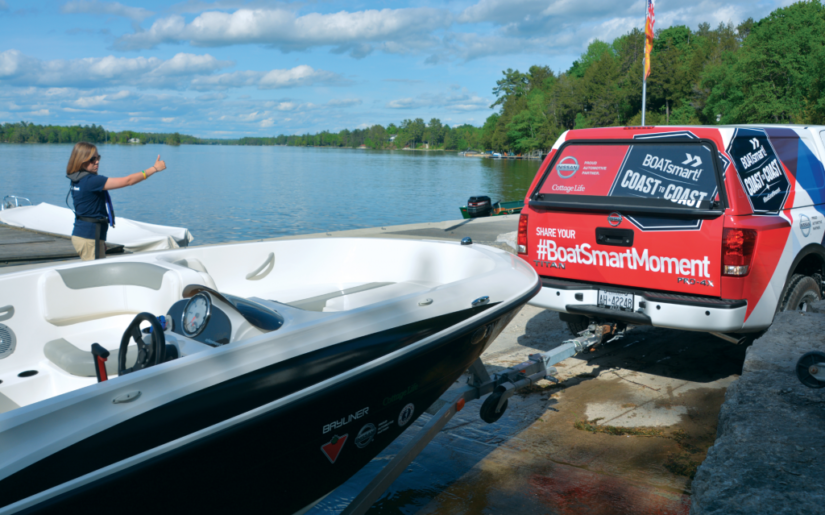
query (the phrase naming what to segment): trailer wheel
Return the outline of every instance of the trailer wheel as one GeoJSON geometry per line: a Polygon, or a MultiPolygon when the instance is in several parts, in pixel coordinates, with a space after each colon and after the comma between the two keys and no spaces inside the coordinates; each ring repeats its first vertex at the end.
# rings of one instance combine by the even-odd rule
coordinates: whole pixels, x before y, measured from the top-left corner
{"type": "Polygon", "coordinates": [[[806,386],[812,388],[821,388],[825,387],[825,382],[819,380],[810,374],[810,367],[814,366],[820,363],[825,363],[825,353],[817,351],[811,351],[801,356],[796,365],[796,374],[801,383],[806,386]]]}
{"type": "Polygon", "coordinates": [[[807,311],[809,304],[821,299],[820,288],[815,279],[812,277],[799,274],[795,274],[791,278],[786,286],[780,311],[807,311]]]}
{"type": "Polygon", "coordinates": [[[483,421],[491,424],[499,420],[506,410],[508,406],[508,400],[505,400],[498,413],[494,412],[503,393],[499,391],[495,391],[489,395],[482,405],[480,411],[480,416],[483,421]]]}

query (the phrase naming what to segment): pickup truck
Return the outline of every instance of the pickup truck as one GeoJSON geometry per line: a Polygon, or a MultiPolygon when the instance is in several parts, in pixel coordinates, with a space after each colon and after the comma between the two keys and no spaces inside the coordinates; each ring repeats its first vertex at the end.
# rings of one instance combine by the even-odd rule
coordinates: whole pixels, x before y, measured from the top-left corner
{"type": "Polygon", "coordinates": [[[518,227],[517,252],[542,276],[542,290],[530,303],[557,312],[575,334],[585,329],[591,322],[641,325],[709,332],[733,342],[756,337],[771,324],[777,310],[806,310],[808,303],[822,298],[822,282],[825,275],[825,166],[825,127],[764,125],[700,127],[630,127],[571,130],[561,135],[541,166],[528,191],[518,227]]]}

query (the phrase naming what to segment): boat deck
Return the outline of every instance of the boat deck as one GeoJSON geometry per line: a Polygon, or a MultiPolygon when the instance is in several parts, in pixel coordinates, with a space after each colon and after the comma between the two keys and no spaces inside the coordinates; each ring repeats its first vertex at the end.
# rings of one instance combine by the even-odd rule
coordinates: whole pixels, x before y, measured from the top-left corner
{"type": "MultiPolygon", "coordinates": [[[[41,232],[0,224],[0,267],[6,266],[74,259],[78,259],[77,253],[73,246],[69,237],[48,233],[41,232]]],[[[118,244],[107,244],[107,254],[123,253],[123,246],[118,244]]]]}

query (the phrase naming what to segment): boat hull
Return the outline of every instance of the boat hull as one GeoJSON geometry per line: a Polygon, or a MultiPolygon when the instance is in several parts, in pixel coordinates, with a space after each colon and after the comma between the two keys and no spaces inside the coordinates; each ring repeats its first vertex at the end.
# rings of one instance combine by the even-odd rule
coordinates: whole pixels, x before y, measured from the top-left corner
{"type": "Polygon", "coordinates": [[[392,442],[456,381],[538,289],[538,285],[528,294],[505,305],[488,305],[349,341],[232,379],[149,411],[53,454],[0,482],[0,505],[15,513],[109,512],[116,505],[119,513],[194,511],[217,512],[247,510],[294,514],[346,481],[392,442]]]}

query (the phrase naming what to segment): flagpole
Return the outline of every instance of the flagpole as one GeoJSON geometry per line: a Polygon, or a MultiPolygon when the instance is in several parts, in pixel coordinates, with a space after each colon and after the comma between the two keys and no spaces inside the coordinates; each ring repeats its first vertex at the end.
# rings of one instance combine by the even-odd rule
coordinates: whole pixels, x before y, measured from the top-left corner
{"type": "MultiPolygon", "coordinates": [[[[643,126],[645,126],[646,97],[646,70],[647,52],[643,52],[643,84],[642,101],[641,124],[643,126]]],[[[643,27],[645,45],[647,44],[646,33],[646,28],[648,12],[648,6],[647,4],[648,0],[644,0],[643,3],[645,14],[643,27]]]]}

